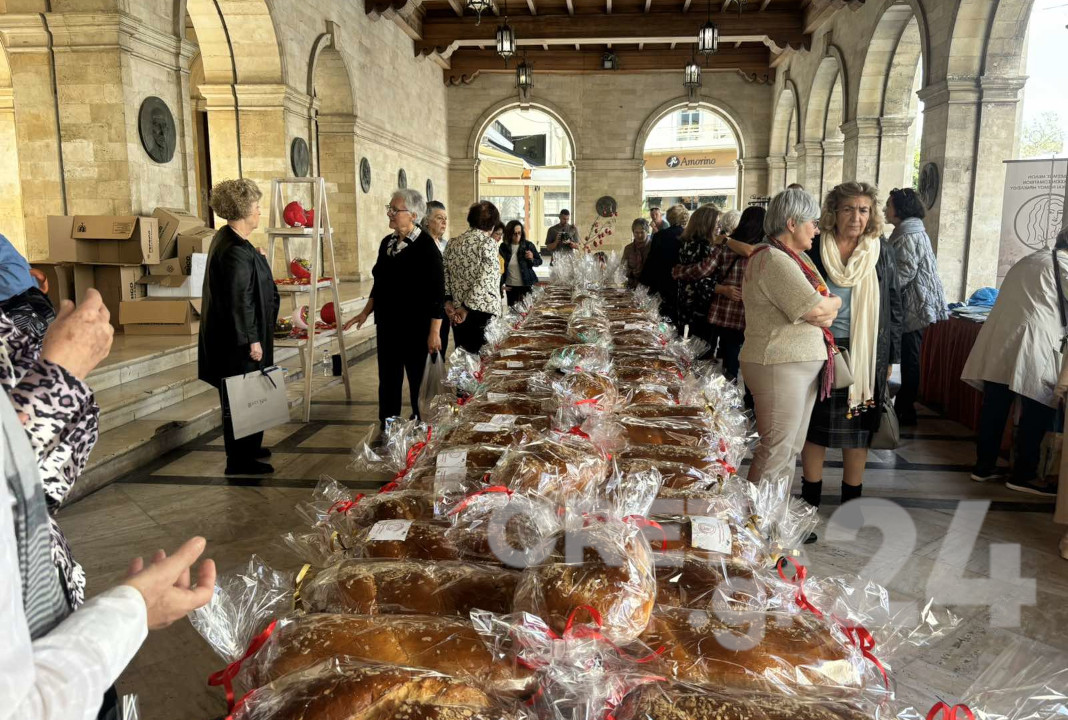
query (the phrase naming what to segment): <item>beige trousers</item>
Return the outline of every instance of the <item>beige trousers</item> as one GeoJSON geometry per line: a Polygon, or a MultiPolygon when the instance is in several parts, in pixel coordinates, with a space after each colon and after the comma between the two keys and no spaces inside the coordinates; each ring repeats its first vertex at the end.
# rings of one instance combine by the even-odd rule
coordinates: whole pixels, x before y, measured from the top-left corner
{"type": "Polygon", "coordinates": [[[1061,464],[1058,483],[1058,492],[1054,520],[1056,523],[1068,525],[1068,442],[1065,442],[1061,455],[1061,464]]]}
{"type": "Polygon", "coordinates": [[[754,454],[748,477],[751,482],[757,482],[765,478],[774,479],[785,476],[793,478],[797,457],[803,448],[813,407],[817,396],[820,372],[825,361],[809,361],[766,365],[743,362],[741,368],[745,383],[753,396],[759,442],[754,454]]]}

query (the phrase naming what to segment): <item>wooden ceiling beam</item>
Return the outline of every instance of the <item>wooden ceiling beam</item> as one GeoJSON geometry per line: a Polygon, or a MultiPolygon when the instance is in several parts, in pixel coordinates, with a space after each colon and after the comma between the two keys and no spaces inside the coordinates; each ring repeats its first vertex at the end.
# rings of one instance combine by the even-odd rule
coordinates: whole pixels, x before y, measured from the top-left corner
{"type": "Polygon", "coordinates": [[[450,6],[458,17],[463,17],[464,11],[464,3],[460,0],[447,0],[450,6]]]}
{"type": "MultiPolygon", "coordinates": [[[[615,50],[619,66],[618,70],[604,70],[602,66],[602,53],[598,50],[526,50],[524,58],[533,64],[535,74],[639,73],[672,70],[681,70],[692,57],[688,47],[675,50],[615,50]]],[[[768,83],[774,81],[775,71],[770,68],[771,52],[767,47],[753,45],[738,49],[726,48],[709,58],[705,73],[739,71],[751,81],[768,83]]],[[[443,73],[447,84],[469,83],[482,73],[497,74],[514,74],[514,67],[507,67],[494,50],[460,49],[449,57],[450,68],[443,73]]]]}
{"type": "MultiPolygon", "coordinates": [[[[536,17],[515,16],[509,20],[521,42],[555,45],[622,43],[692,43],[698,31],[692,18],[680,13],[614,13],[610,15],[540,15],[536,17]]],[[[770,42],[780,48],[809,49],[812,36],[803,32],[804,14],[801,10],[784,10],[774,9],[757,15],[753,13],[741,15],[727,14],[718,21],[721,42],[770,42]]],[[[443,16],[423,18],[422,39],[415,42],[416,54],[447,54],[461,47],[467,47],[494,40],[496,28],[492,23],[475,24],[461,18],[443,16]]],[[[573,10],[573,0],[568,1],[573,10]]]]}
{"type": "Polygon", "coordinates": [[[537,10],[535,0],[526,0],[527,6],[529,11],[532,16],[537,16],[537,10]]]}
{"type": "Polygon", "coordinates": [[[566,4],[569,16],[574,16],[574,7],[573,0],[566,0],[566,4]]]}

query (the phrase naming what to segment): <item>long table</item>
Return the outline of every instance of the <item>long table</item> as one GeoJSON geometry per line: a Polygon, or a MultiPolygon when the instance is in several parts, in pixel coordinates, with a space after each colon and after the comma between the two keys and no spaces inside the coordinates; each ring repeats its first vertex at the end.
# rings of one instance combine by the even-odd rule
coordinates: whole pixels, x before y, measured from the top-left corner
{"type": "Polygon", "coordinates": [[[960,379],[965,363],[982,327],[982,323],[951,316],[949,319],[929,326],[925,334],[921,352],[921,373],[919,397],[921,402],[940,410],[945,417],[960,423],[973,430],[978,428],[982,394],[960,379]]]}

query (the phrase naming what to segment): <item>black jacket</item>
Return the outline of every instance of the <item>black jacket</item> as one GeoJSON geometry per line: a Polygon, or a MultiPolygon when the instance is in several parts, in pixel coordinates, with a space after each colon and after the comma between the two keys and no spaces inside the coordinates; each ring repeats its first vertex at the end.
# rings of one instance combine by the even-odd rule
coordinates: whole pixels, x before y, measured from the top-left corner
{"type": "Polygon", "coordinates": [[[222,379],[272,365],[274,332],[280,301],[268,261],[251,243],[241,237],[227,225],[218,230],[210,244],[202,294],[198,355],[198,377],[216,387],[220,386],[222,379]],[[261,343],[263,355],[262,363],[253,362],[249,356],[251,343],[261,343]]]}
{"type": "Polygon", "coordinates": [[[640,277],[640,283],[648,287],[650,292],[660,295],[661,300],[660,313],[677,324],[677,283],[672,277],[672,270],[679,261],[680,237],[684,229],[682,226],[674,226],[653,234],[649,254],[640,277]]]}
{"type": "MultiPolygon", "coordinates": [[[[535,245],[526,239],[519,243],[519,253],[518,264],[522,278],[523,286],[529,287],[535,285],[538,281],[537,276],[533,268],[541,265],[543,261],[535,245]],[[533,260],[529,260],[524,256],[527,251],[533,252],[533,260]]],[[[499,253],[504,260],[505,271],[501,278],[501,285],[506,285],[507,273],[507,268],[512,256],[512,247],[510,242],[502,242],[499,249],[499,253]]]]}
{"type": "Polygon", "coordinates": [[[445,293],[444,272],[441,252],[428,232],[422,230],[416,240],[395,255],[388,254],[388,248],[393,235],[388,235],[381,241],[377,260],[372,270],[374,282],[370,295],[374,300],[373,310],[376,325],[383,326],[391,333],[404,333],[425,342],[431,320],[443,318],[445,293]]]}
{"type": "MultiPolygon", "coordinates": [[[[876,266],[880,295],[879,321],[874,394],[878,408],[881,404],[888,371],[890,365],[900,363],[900,344],[903,310],[897,272],[896,254],[886,241],[880,239],[880,254],[876,266]]],[[[823,279],[828,277],[820,256],[820,247],[821,237],[817,236],[813,241],[812,248],[807,252],[823,279]]],[[[879,412],[868,412],[863,414],[868,420],[872,431],[877,430],[880,417],[879,412]]]]}

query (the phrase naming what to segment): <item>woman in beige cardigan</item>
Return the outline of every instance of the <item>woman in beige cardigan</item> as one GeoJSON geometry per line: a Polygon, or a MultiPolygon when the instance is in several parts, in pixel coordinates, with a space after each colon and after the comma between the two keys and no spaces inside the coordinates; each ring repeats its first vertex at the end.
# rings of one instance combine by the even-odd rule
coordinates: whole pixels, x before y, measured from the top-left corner
{"type": "Polygon", "coordinates": [[[793,476],[797,456],[802,449],[813,406],[819,393],[821,378],[829,360],[828,342],[824,331],[835,319],[842,300],[830,294],[806,253],[811,247],[821,209],[815,199],[801,189],[789,189],[775,196],[768,206],[764,227],[768,237],[767,244],[759,246],[749,260],[743,282],[743,298],[746,324],[745,341],[740,356],[742,375],[753,396],[759,442],[754,454],[748,477],[751,482],[793,476]]]}

